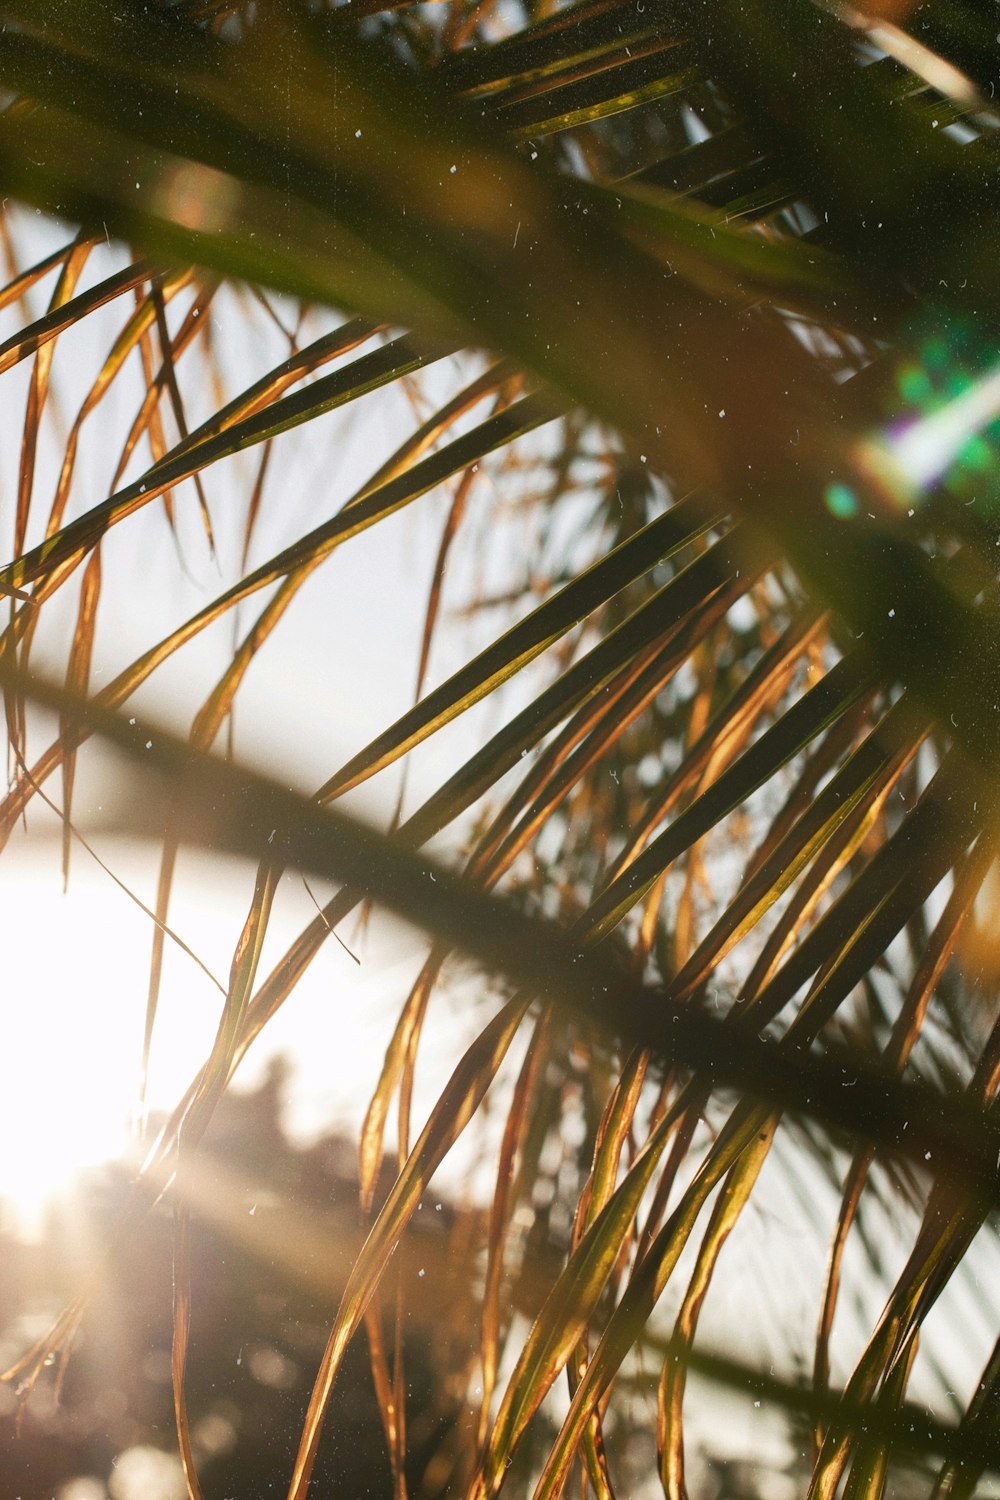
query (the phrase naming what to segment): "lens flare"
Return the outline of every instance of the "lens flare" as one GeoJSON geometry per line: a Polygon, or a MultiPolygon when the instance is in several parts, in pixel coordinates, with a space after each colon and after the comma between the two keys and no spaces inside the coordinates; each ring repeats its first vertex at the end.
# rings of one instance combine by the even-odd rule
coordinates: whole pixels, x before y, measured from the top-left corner
{"type": "MultiPolygon", "coordinates": [[[[900,423],[885,436],[863,442],[858,453],[863,465],[899,499],[923,496],[929,489],[942,482],[957,465],[976,473],[984,473],[995,459],[991,448],[981,436],[1000,416],[1000,363],[970,383],[934,411],[907,423],[900,423]]],[[[912,374],[907,378],[911,390],[914,385],[912,374]]]]}
{"type": "Polygon", "coordinates": [[[884,424],[857,441],[851,451],[853,486],[843,475],[823,492],[826,509],[839,519],[850,520],[861,509],[856,490],[896,510],[912,514],[935,492],[942,492],[977,512],[984,521],[995,513],[994,495],[1000,471],[1000,364],[993,349],[985,349],[973,326],[954,321],[913,335],[913,354],[899,366],[888,400],[884,424]]]}

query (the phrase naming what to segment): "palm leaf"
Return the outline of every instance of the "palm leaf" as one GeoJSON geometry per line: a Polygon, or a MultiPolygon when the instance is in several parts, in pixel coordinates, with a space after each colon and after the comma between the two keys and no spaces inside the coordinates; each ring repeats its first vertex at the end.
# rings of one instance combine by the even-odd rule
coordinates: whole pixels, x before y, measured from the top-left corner
{"type": "MultiPolygon", "coordinates": [[[[889,27],[871,31],[883,55],[861,57],[857,25],[812,4],[586,3],[493,26],[455,1],[439,33],[413,7],[185,6],[119,13],[96,1],[46,12],[5,0],[0,175],[5,191],[81,226],[75,238],[11,277],[0,304],[10,308],[55,272],[49,307],[0,345],[0,374],[32,357],[10,560],[0,581],[14,601],[1,661],[16,774],[2,808],[4,840],[50,773],[63,767],[67,851],[77,757],[93,731],[143,755],[175,793],[154,919],[163,931],[179,846],[190,840],[262,861],[215,1045],[139,1181],[122,1230],[135,1224],[202,1132],[234,1070],[339,921],[362,899],[380,902],[426,928],[434,945],[393,1037],[362,1135],[361,1199],[370,1211],[391,1105],[400,1110],[401,1171],[350,1277],[313,1392],[289,1493],[305,1496],[332,1385],[349,1339],[366,1318],[397,1495],[406,1488],[401,1339],[391,1361],[375,1308],[381,1280],[421,1193],[500,1072],[530,1008],[540,1016],[510,1104],[485,1252],[482,1377],[469,1493],[494,1495],[528,1454],[556,1374],[569,1367],[572,1403],[552,1446],[534,1462],[539,1496],[558,1494],[579,1454],[597,1494],[614,1494],[616,1457],[602,1424],[704,1214],[709,1215],[661,1376],[660,1443],[666,1493],[684,1493],[684,1375],[726,1238],[745,1224],[772,1136],[792,1150],[789,1110],[821,1121],[811,1140],[856,1143],[847,1169],[831,1145],[821,1165],[844,1195],[814,1357],[823,1440],[812,1493],[881,1494],[907,1415],[906,1391],[920,1329],[986,1219],[995,1153],[996,1040],[959,1021],[974,1079],[961,1099],[901,1078],[915,1047],[932,1047],[951,955],[993,863],[994,750],[1000,688],[991,480],[964,505],[957,442],[916,479],[890,416],[911,386],[920,337],[916,298],[958,348],[963,318],[986,340],[996,316],[993,120],[972,83],[889,27]],[[207,758],[250,669],[306,579],[338,548],[454,478],[459,485],[426,618],[417,702],[304,798],[207,758]],[[86,706],[105,582],[103,541],[159,496],[175,516],[190,478],[213,546],[201,476],[214,463],[261,447],[237,577],[134,659],[86,706]],[[542,467],[553,537],[575,503],[577,550],[475,657],[424,691],[445,558],[456,528],[491,525],[480,465],[504,485],[542,467]],[[249,568],[268,458],[295,428],[433,371],[434,395],[411,431],[346,501],[249,568]],[[588,1058],[589,1164],[562,1265],[519,1352],[500,1302],[552,1120],[543,1064],[558,1017],[588,1058]],[[915,1192],[924,1212],[910,1255],[838,1405],[826,1405],[829,1336],[849,1229],[865,1225],[874,1152],[947,1170],[915,1192]],[[209,343],[223,276],[345,311],[265,371],[197,416],[177,368],[209,343]],[[321,807],[398,762],[523,671],[538,688],[386,840],[321,807]],[[430,991],[454,946],[519,988],[474,1040],[410,1151],[413,1073],[430,991]],[[188,746],[124,721],[119,711],[186,644],[261,590],[272,589],[195,715],[188,746]],[[36,522],[36,466],[63,339],[125,293],[137,300],[76,411],[47,521],[36,522]],[[78,505],[77,442],[138,350],[145,380],[102,500],[78,505]],[[340,884],[267,978],[256,979],[280,862],[340,884]],[[27,675],[39,623],[84,562],[61,693],[27,675]],[[60,713],[58,736],[28,769],[28,697],[60,713]],[[110,232],[149,255],[78,287],[110,232]],[[462,878],[414,853],[447,827],[468,853],[462,878]],[[463,349],[476,361],[445,393],[444,358],[463,349]],[[279,120],[273,105],[275,69],[297,80],[279,120]],[[126,478],[143,438],[153,463],[126,478]],[[720,870],[737,843],[743,878],[720,870]]],[[[956,6],[934,0],[916,29],[977,79],[988,79],[990,38],[956,6]]],[[[933,1438],[966,1493],[991,1454],[984,1393],[958,1429],[933,1438]]],[[[181,1263],[173,1365],[179,1440],[196,1490],[183,1387],[189,1311],[181,1263]]],[[[943,377],[920,384],[938,435],[972,407],[943,377]]],[[[972,351],[979,463],[996,406],[983,353],[972,351]]],[[[15,1369],[33,1378],[77,1325],[80,1301],[15,1369]]],[[[162,939],[155,938],[147,1011],[147,1051],[157,1006],[162,939]]],[[[162,833],[151,807],[128,812],[132,830],[162,833]]]]}

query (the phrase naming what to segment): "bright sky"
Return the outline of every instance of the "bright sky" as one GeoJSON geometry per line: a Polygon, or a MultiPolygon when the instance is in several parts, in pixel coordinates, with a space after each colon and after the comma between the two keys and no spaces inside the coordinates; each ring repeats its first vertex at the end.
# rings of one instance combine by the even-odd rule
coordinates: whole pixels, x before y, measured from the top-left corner
{"type": "MultiPolygon", "coordinates": [[[[36,803],[27,828],[0,857],[0,936],[10,979],[0,1003],[7,1046],[0,1061],[0,1133],[11,1148],[0,1157],[0,1195],[16,1200],[23,1223],[36,1222],[46,1199],[81,1168],[119,1152],[135,1101],[152,925],[77,844],[69,893],[63,895],[54,818],[36,803]]],[[[351,542],[312,578],[252,668],[237,701],[237,754],[308,792],[412,702],[423,610],[448,496],[439,494],[351,542]]],[[[356,1126],[377,1077],[389,1032],[421,952],[417,935],[376,924],[359,968],[331,941],[284,1012],[264,1034],[240,1075],[248,1081],[276,1050],[289,1054],[297,1070],[289,1124],[303,1134],[336,1121],[356,1126]]],[[[235,577],[252,464],[235,459],[207,472],[204,482],[225,577],[209,555],[190,485],[175,496],[183,569],[157,501],[108,536],[94,672],[97,687],[235,577]]],[[[403,393],[380,393],[360,407],[281,438],[274,451],[252,561],[265,558],[339,506],[417,422],[403,393]]],[[[210,1048],[222,998],[188,957],[169,952],[154,1043],[148,1105],[166,1110],[178,1099],[210,1048]]],[[[253,871],[204,857],[181,861],[169,922],[224,983],[252,888],[253,871]]],[[[39,452],[34,536],[47,513],[69,421],[131,304],[124,297],[56,347],[54,416],[39,452]]],[[[184,649],[135,699],[137,711],[169,719],[182,733],[229,657],[233,626],[225,621],[184,649]]],[[[159,850],[129,845],[100,832],[101,812],[121,793],[92,747],[81,757],[75,815],[105,861],[149,906],[154,903],[159,850]]],[[[229,397],[283,358],[288,349],[260,311],[249,321],[231,297],[220,308],[216,337],[229,397]]],[[[71,514],[104,499],[117,448],[135,410],[135,390],[127,401],[113,394],[85,428],[71,514]]],[[[5,376],[0,422],[0,551],[9,554],[20,440],[30,360],[5,376]]],[[[315,912],[297,876],[287,876],[276,910],[261,974],[315,912]]],[[[74,615],[57,602],[44,613],[32,662],[62,671],[74,615]]],[[[393,811],[398,783],[392,771],[352,800],[354,810],[385,824],[393,811]]],[[[64,240],[30,220],[20,239],[27,264],[64,240]]],[[[425,751],[412,790],[427,790],[441,773],[425,751]]],[[[100,248],[83,286],[120,264],[100,248]]],[[[23,312],[4,315],[0,336],[22,325],[23,312]]],[[[432,1060],[423,1071],[429,1087],[446,1076],[432,1060]]],[[[477,732],[463,727],[450,740],[452,753],[477,732]]],[[[308,339],[335,325],[327,315],[311,324],[308,339]]],[[[51,289],[51,279],[31,302],[37,317],[51,289]]],[[[252,599],[239,616],[245,629],[261,604],[252,599]]],[[[446,617],[438,663],[450,659],[446,617]]],[[[192,423],[207,410],[189,393],[192,423]]],[[[62,787],[54,777],[46,789],[58,801],[62,787]]],[[[454,389],[458,371],[441,372],[454,389]]],[[[51,736],[38,734],[36,754],[51,736]]]]}
{"type": "MultiPolygon", "coordinates": [[[[0,859],[0,941],[5,960],[0,1019],[6,1044],[0,1053],[0,1195],[15,1203],[22,1228],[37,1231],[49,1195],[68,1185],[76,1172],[123,1150],[136,1095],[152,924],[77,846],[69,894],[63,895],[53,816],[37,810],[0,859]]],[[[315,575],[250,673],[237,704],[238,755],[307,789],[315,787],[411,702],[426,589],[447,501],[439,494],[347,546],[315,575]]],[[[355,1131],[376,1080],[391,1028],[423,951],[417,936],[385,923],[360,947],[361,969],[332,941],[250,1055],[238,1081],[251,1083],[276,1052],[289,1056],[296,1072],[288,1122],[303,1137],[336,1123],[355,1131]]],[[[177,496],[184,576],[158,504],[136,516],[109,538],[94,682],[98,685],[224,585],[199,533],[193,495],[177,496]]],[[[275,450],[254,561],[265,557],[344,501],[415,423],[408,404],[377,397],[362,416],[322,418],[315,428],[283,438],[275,450]]],[[[222,997],[189,958],[169,947],[147,1099],[152,1110],[170,1109],[210,1050],[222,997]]],[[[171,925],[223,982],[253,887],[250,868],[185,854],[170,914],[171,925]]],[[[229,625],[209,633],[161,672],[137,706],[184,729],[232,650],[229,625]]],[[[89,754],[82,761],[76,814],[104,860],[148,905],[154,900],[158,851],[117,840],[99,828],[103,800],[122,792],[89,754]]],[[[464,995],[435,1000],[448,1031],[431,1031],[420,1061],[414,1119],[421,1122],[482,1016],[464,995]]],[[[784,1182],[763,1209],[790,1265],[782,1295],[795,1299],[810,1336],[825,1245],[816,1232],[788,1247],[788,1225],[802,1222],[800,1208],[783,1209],[784,1182]]],[[[229,308],[219,327],[230,396],[279,359],[283,351],[229,308]]],[[[5,376],[0,424],[0,537],[11,533],[27,364],[5,376]]],[[[237,552],[249,468],[235,464],[209,472],[205,485],[228,578],[237,552]]],[[[262,975],[315,910],[298,877],[288,875],[276,904],[262,975]]],[[[100,416],[81,448],[77,508],[103,500],[111,466],[100,416]]],[[[752,1301],[759,1280],[750,1261],[743,1275],[730,1276],[721,1316],[766,1334],[770,1311],[752,1301]]],[[[962,1367],[973,1370],[970,1329],[983,1324],[960,1279],[934,1314],[962,1328],[962,1367]]],[[[36,492],[44,515],[73,402],[67,398],[40,462],[36,492]]],[[[476,744],[497,709],[487,702],[446,737],[450,759],[476,744]]],[[[382,823],[392,814],[397,783],[392,776],[377,781],[352,804],[382,823]]],[[[63,663],[70,615],[62,615],[62,637],[43,626],[34,659],[39,665],[63,663]]],[[[470,650],[464,628],[444,631],[435,674],[456,665],[459,639],[470,650]]],[[[418,760],[412,797],[442,779],[434,749],[418,760]]],[[[468,1186],[469,1148],[452,1155],[441,1182],[468,1186]]],[[[76,334],[76,387],[93,377],[95,355],[76,334]]],[[[124,304],[102,316],[102,348],[126,315],[124,304]]],[[[829,1193],[809,1225],[836,1214],[829,1193]]],[[[70,344],[57,351],[57,371],[70,363],[70,344]]],[[[995,1273],[996,1256],[988,1245],[982,1267],[995,1273]]],[[[35,257],[45,248],[41,232],[30,236],[35,257]]],[[[750,1214],[747,1233],[761,1228],[750,1214]]]]}

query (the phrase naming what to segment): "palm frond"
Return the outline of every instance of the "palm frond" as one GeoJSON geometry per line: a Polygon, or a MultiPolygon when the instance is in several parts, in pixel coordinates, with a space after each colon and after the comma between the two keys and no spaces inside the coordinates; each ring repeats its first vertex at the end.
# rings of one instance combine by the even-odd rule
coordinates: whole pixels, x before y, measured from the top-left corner
{"type": "MultiPolygon", "coordinates": [[[[60,218],[59,245],[12,273],[0,304],[12,317],[50,280],[47,311],[22,317],[0,347],[0,374],[27,382],[8,564],[0,572],[12,608],[0,656],[14,775],[0,810],[2,842],[61,769],[67,878],[77,766],[95,732],[164,777],[168,800],[127,809],[128,828],[162,844],[142,1067],[156,1033],[162,950],[178,852],[188,842],[260,862],[213,1049],[140,1173],[121,1230],[131,1231],[197,1146],[232,1074],[339,922],[361,902],[381,903],[427,931],[433,946],[402,1010],[362,1133],[360,1190],[372,1230],[349,1275],[319,1370],[290,1479],[290,1500],[307,1494],[333,1385],[349,1342],[365,1322],[397,1497],[408,1493],[401,1302],[393,1341],[378,1310],[388,1265],[441,1161],[517,1061],[477,1282],[483,1305],[474,1429],[442,1463],[453,1493],[486,1498],[528,1473],[537,1499],[561,1494],[577,1461],[598,1496],[615,1493],[614,1407],[644,1347],[657,1349],[659,1481],[668,1497],[686,1495],[687,1371],[727,1372],[695,1345],[728,1259],[783,1152],[809,1155],[793,1122],[811,1119],[811,1163],[841,1199],[813,1348],[813,1392],[760,1376],[758,1386],[818,1423],[813,1496],[882,1494],[906,1423],[920,1331],[988,1219],[995,1190],[997,1030],[943,995],[994,863],[1000,664],[996,572],[995,115],[986,97],[995,41],[953,0],[921,6],[907,33],[810,0],[570,4],[558,10],[354,5],[31,6],[2,0],[0,183],[10,196],[60,218]],[[209,756],[257,659],[305,584],[338,549],[453,483],[420,649],[417,700],[304,796],[209,756]],[[189,497],[223,582],[124,665],[90,698],[113,550],[162,497],[178,549],[189,497]],[[555,565],[525,558],[523,609],[439,683],[429,671],[446,561],[459,528],[485,538],[535,486],[555,565]],[[416,389],[417,415],[348,495],[310,494],[308,522],[277,529],[263,476],[295,431],[416,389]],[[895,1196],[917,1207],[909,1256],[835,1403],[830,1344],[851,1243],[865,1230],[875,1160],[910,1174],[895,1196]],[[523,1229],[560,1105],[559,1050],[587,1059],[577,1191],[563,1245],[525,1334],[505,1302],[531,1254],[523,1229]],[[411,1143],[414,1068],[430,995],[456,950],[498,979],[499,1004],[454,1065],[448,1086],[411,1143]],[[403,760],[510,685],[522,696],[431,789],[387,838],[327,806],[403,760]],[[233,282],[298,300],[281,356],[224,391],[213,341],[233,282]],[[226,616],[233,642],[182,739],[131,714],[133,697],[226,616]],[[68,426],[51,502],[42,507],[40,457],[70,340],[92,328],[108,341],[68,426]],[[335,892],[263,980],[258,971],[283,866],[332,882],[335,892]],[[209,480],[258,449],[234,569],[209,480]],[[79,450],[125,393],[101,497],[81,490],[79,450]],[[64,604],[63,689],[32,675],[32,658],[64,604]],[[392,1108],[400,1119],[400,1171],[384,1203],[375,1196],[392,1108]],[[571,1393],[539,1455],[530,1448],[564,1369],[571,1393]],[[920,1080],[925,1052],[962,1060],[948,1090],[920,1080]],[[58,714],[55,736],[39,754],[34,702],[58,714]],[[448,830],[444,862],[418,852],[448,830]],[[266,596],[249,627],[240,606],[266,596]]],[[[968,1494],[994,1455],[994,1358],[957,1430],[921,1417],[947,1486],[968,1494]]],[[[173,1380],[188,1493],[200,1493],[184,1390],[191,1304],[183,1191],[179,1192],[173,1380]]],[[[79,1322],[81,1299],[9,1374],[34,1381],[79,1322]]],[[[15,255],[20,219],[5,209],[15,255]]]]}

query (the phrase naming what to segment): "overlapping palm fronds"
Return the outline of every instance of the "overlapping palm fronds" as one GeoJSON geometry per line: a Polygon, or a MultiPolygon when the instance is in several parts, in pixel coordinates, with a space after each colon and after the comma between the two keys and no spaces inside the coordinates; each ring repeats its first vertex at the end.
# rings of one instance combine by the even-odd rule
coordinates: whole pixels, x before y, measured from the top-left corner
{"type": "MultiPolygon", "coordinates": [[[[900,1455],[938,1456],[940,1493],[968,1494],[999,1461],[993,1422],[997,1357],[954,1426],[907,1400],[921,1332],[992,1213],[1000,1034],[988,974],[973,1005],[975,934],[992,920],[1000,714],[995,331],[999,310],[994,33],[953,0],[918,5],[911,26],[803,0],[586,0],[557,9],[359,4],[28,5],[2,0],[0,182],[7,194],[70,223],[63,248],[24,269],[18,212],[9,213],[7,309],[48,286],[48,311],[23,318],[0,349],[0,373],[30,361],[10,562],[0,572],[12,604],[3,653],[12,778],[0,812],[4,840],[58,772],[69,852],[75,763],[93,731],[139,746],[130,700],[197,636],[240,620],[225,666],[192,715],[189,751],[156,734],[148,764],[236,810],[197,821],[179,793],[163,846],[146,1028],[149,1052],[177,848],[191,837],[262,861],[213,1052],[148,1159],[130,1213],[141,1215],[196,1144],[231,1074],[335,927],[362,901],[383,902],[428,928],[432,948],[395,1031],[361,1137],[362,1206],[373,1222],[332,1329],[289,1480],[289,1500],[305,1497],[346,1343],[366,1320],[398,1496],[407,1493],[404,1367],[384,1341],[377,1294],[393,1252],[441,1160],[517,1053],[482,1264],[469,1265],[483,1304],[474,1418],[430,1471],[442,1495],[561,1494],[576,1463],[597,1496],[613,1496],[639,1361],[656,1358],[658,1480],[671,1500],[686,1495],[687,1372],[735,1373],[696,1336],[771,1172],[839,1197],[806,1386],[761,1372],[755,1389],[814,1424],[810,1495],[879,1495],[900,1455]],[[341,545],[447,484],[452,495],[426,620],[417,703],[301,800],[205,757],[225,731],[244,679],[304,583],[341,545]],[[106,550],[161,498],[172,525],[192,505],[227,578],[88,698],[106,550]],[[251,567],[284,435],[409,383],[425,398],[417,419],[354,493],[316,500],[307,526],[251,567]],[[505,502],[539,514],[539,553],[523,557],[506,628],[447,679],[423,690],[446,558],[465,530],[488,537],[505,502]],[[529,685],[508,715],[383,841],[324,811],[525,671],[529,685]],[[408,1116],[429,992],[456,946],[510,982],[414,1142],[408,1116]],[[508,1309],[545,1225],[547,1152],[569,1107],[579,1110],[575,1184],[553,1274],[530,1331],[508,1309]],[[34,471],[61,348],[105,311],[116,329],[70,422],[48,507],[34,471]],[[212,327],[237,281],[242,317],[276,320],[287,349],[234,396],[218,391],[212,327]],[[275,885],[285,862],[341,884],[268,977],[258,971],[275,885]],[[887,1293],[839,1394],[830,1344],[849,1278],[870,1275],[887,1293]],[[255,450],[232,568],[207,491],[214,466],[255,450]],[[35,636],[68,598],[75,610],[60,693],[32,681],[35,636]],[[106,494],[82,496],[75,469],[82,432],[108,422],[106,494]],[[867,1217],[888,1219],[908,1258],[879,1281],[867,1217]],[[383,1205],[374,1192],[393,1108],[400,1118],[401,1171],[383,1205]],[[123,433],[105,415],[138,359],[143,385],[123,433]],[[35,692],[61,713],[57,734],[39,753],[28,699],[35,692]],[[447,830],[454,878],[417,855],[447,830]],[[203,359],[196,400],[183,371],[203,359]]],[[[179,1296],[174,1397],[190,1494],[199,1495],[183,1396],[189,1304],[179,1296]]],[[[11,1372],[30,1383],[73,1334],[80,1303],[11,1372]]],[[[782,1333],[782,1290],[761,1270],[770,1326],[782,1333]]]]}

